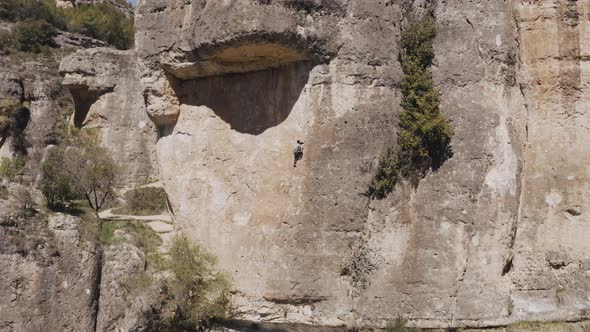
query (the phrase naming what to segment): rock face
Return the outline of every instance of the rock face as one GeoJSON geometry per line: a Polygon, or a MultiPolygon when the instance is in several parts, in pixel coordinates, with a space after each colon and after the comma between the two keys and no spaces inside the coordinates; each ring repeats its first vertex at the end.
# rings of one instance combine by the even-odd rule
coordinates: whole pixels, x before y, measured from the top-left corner
{"type": "Polygon", "coordinates": [[[380,156],[395,140],[402,74],[398,60],[400,29],[409,11],[421,12],[429,1],[366,1],[152,0],[139,2],[136,23],[140,74],[147,112],[161,132],[157,145],[159,169],[178,222],[197,240],[203,242],[219,256],[223,267],[232,272],[237,290],[236,303],[239,316],[245,320],[334,325],[371,322],[379,324],[400,314],[422,327],[485,326],[532,319],[550,320],[590,318],[589,225],[584,209],[588,204],[588,154],[585,69],[586,6],[584,1],[433,1],[438,31],[433,72],[442,94],[442,107],[454,125],[453,158],[422,180],[417,189],[402,184],[386,201],[370,201],[363,196],[380,156]],[[363,288],[350,275],[351,261],[365,261],[370,268],[363,288]],[[292,166],[292,149],[297,138],[305,141],[305,155],[296,168],[292,166]]]}
{"type": "Polygon", "coordinates": [[[27,180],[34,180],[38,166],[47,145],[54,144],[58,139],[56,134],[58,125],[66,116],[68,109],[73,108],[73,102],[69,93],[61,84],[62,79],[58,71],[60,54],[50,55],[26,56],[14,55],[0,56],[0,65],[3,69],[0,73],[0,99],[11,98],[26,104],[19,124],[21,135],[17,137],[8,137],[0,142],[0,157],[12,157],[16,154],[26,154],[29,158],[26,174],[27,180]]]}
{"type": "Polygon", "coordinates": [[[129,2],[125,0],[56,0],[57,7],[69,8],[84,5],[92,5],[100,3],[106,3],[111,5],[130,16],[133,12],[133,9],[129,2]]]}
{"type": "Polygon", "coordinates": [[[21,217],[6,215],[4,209],[0,221],[0,235],[3,239],[0,244],[0,290],[3,295],[0,301],[0,331],[94,331],[98,295],[97,286],[100,264],[95,243],[80,240],[80,218],[58,214],[50,217],[48,221],[40,217],[21,217]]]}
{"type": "Polygon", "coordinates": [[[573,319],[588,315],[590,280],[590,215],[587,210],[590,205],[590,178],[589,165],[590,159],[588,98],[590,91],[588,84],[588,62],[590,34],[590,24],[583,18],[588,15],[587,2],[551,1],[532,3],[521,1],[513,4],[518,31],[518,39],[522,64],[519,74],[519,81],[527,106],[527,146],[522,160],[523,170],[519,221],[514,249],[513,303],[515,313],[520,316],[548,317],[573,319]]]}
{"type": "Polygon", "coordinates": [[[123,168],[123,185],[130,186],[147,183],[157,179],[157,171],[155,165],[155,148],[154,143],[157,139],[157,134],[155,126],[149,119],[146,113],[139,80],[139,74],[135,54],[131,51],[119,51],[107,48],[97,48],[86,50],[81,50],[67,57],[61,62],[60,71],[64,76],[63,85],[69,89],[74,99],[75,105],[75,111],[71,120],[73,125],[79,128],[99,128],[102,144],[109,149],[113,157],[123,168]]]}
{"type": "Polygon", "coordinates": [[[146,313],[150,311],[154,302],[153,298],[158,296],[158,290],[141,284],[140,279],[146,267],[146,262],[144,253],[136,247],[127,243],[121,243],[104,247],[101,285],[100,304],[97,319],[97,326],[96,331],[148,331],[150,315],[146,313]]]}

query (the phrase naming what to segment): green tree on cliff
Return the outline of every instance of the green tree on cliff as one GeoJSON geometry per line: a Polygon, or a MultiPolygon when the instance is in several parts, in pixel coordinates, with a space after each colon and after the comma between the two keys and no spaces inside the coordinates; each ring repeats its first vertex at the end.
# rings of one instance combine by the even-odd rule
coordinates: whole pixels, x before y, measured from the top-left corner
{"type": "Polygon", "coordinates": [[[397,182],[401,179],[406,179],[416,184],[430,169],[437,170],[452,154],[450,142],[454,132],[449,122],[439,108],[440,100],[440,91],[436,88],[429,68],[434,58],[432,42],[436,34],[436,28],[434,19],[428,15],[408,24],[402,32],[400,45],[401,49],[400,57],[403,71],[405,75],[402,84],[402,111],[399,117],[399,127],[396,150],[389,149],[380,161],[377,173],[370,184],[367,194],[374,198],[383,198],[394,189],[397,182]]]}
{"type": "Polygon", "coordinates": [[[70,140],[68,145],[53,148],[42,165],[42,173],[41,190],[46,198],[50,207],[60,206],[72,199],[77,198],[85,199],[98,217],[98,211],[114,197],[114,190],[117,185],[117,177],[120,168],[114,161],[107,150],[97,145],[98,139],[97,134],[87,131],[80,131],[70,140]]]}

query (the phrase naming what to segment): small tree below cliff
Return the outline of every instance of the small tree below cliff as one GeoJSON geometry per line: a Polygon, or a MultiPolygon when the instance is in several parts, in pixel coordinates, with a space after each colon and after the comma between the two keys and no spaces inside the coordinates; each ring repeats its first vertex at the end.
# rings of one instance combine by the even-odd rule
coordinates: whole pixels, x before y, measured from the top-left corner
{"type": "Polygon", "coordinates": [[[170,275],[164,282],[162,294],[164,305],[162,311],[162,321],[165,329],[176,330],[201,330],[209,325],[211,320],[223,318],[227,315],[229,308],[229,296],[230,283],[228,277],[224,274],[216,271],[217,258],[196,243],[192,243],[185,235],[179,235],[173,239],[169,253],[169,257],[163,259],[160,265],[164,269],[169,271],[170,275]]]}
{"type": "Polygon", "coordinates": [[[119,167],[110,156],[109,152],[104,148],[97,145],[98,139],[97,135],[87,131],[81,131],[68,140],[68,145],[54,148],[49,153],[42,166],[42,174],[41,189],[45,196],[50,207],[54,207],[74,198],[81,198],[85,199],[98,217],[98,212],[114,195],[114,190],[117,184],[117,178],[119,167]]]}

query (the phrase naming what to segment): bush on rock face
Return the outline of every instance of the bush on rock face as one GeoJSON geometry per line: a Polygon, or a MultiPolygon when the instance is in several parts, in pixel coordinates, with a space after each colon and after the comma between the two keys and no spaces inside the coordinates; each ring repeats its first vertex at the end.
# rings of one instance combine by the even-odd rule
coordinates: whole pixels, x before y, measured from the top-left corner
{"type": "Polygon", "coordinates": [[[436,88],[429,68],[434,58],[432,42],[436,34],[436,29],[434,20],[430,15],[409,24],[402,32],[401,39],[401,52],[400,57],[403,71],[405,75],[402,84],[402,111],[399,117],[399,129],[397,137],[397,149],[388,151],[381,159],[377,172],[370,185],[367,195],[373,198],[383,198],[393,190],[397,182],[401,179],[406,179],[415,184],[431,169],[436,171],[452,154],[450,142],[454,132],[449,122],[439,108],[440,100],[440,91],[436,88]]]}
{"type": "Polygon", "coordinates": [[[229,310],[229,293],[230,283],[228,277],[224,274],[216,271],[217,258],[196,243],[192,243],[186,236],[181,235],[174,238],[169,252],[169,257],[162,260],[162,267],[171,272],[170,277],[165,280],[163,289],[164,305],[161,314],[161,318],[165,329],[178,330],[199,330],[209,325],[212,320],[225,317],[229,310]]]}
{"type": "Polygon", "coordinates": [[[17,27],[12,35],[5,32],[0,38],[0,50],[5,50],[14,42],[16,48],[21,51],[38,53],[45,47],[55,47],[53,40],[59,30],[63,30],[83,34],[90,37],[102,40],[119,49],[129,49],[133,47],[134,41],[134,20],[118,10],[111,5],[103,3],[92,5],[84,5],[71,8],[58,8],[53,0],[1,0],[0,5],[0,19],[17,22],[17,27]]]}
{"type": "Polygon", "coordinates": [[[25,165],[25,161],[20,158],[2,158],[0,161],[0,178],[8,182],[12,182],[25,165]]]}
{"type": "Polygon", "coordinates": [[[132,215],[145,215],[143,216],[161,214],[167,210],[167,195],[163,188],[143,187],[145,188],[137,188],[130,191],[125,194],[126,206],[112,211],[119,214],[132,215]]]}
{"type": "Polygon", "coordinates": [[[30,52],[39,53],[45,47],[55,47],[56,45],[53,38],[57,36],[58,32],[56,28],[44,20],[36,20],[32,21],[27,21],[19,22],[16,26],[14,34],[14,41],[18,50],[25,52],[30,52]]]}
{"type": "Polygon", "coordinates": [[[117,184],[117,176],[119,172],[119,166],[115,163],[107,150],[97,145],[98,137],[93,132],[81,131],[70,140],[68,145],[56,147],[51,150],[42,165],[42,172],[41,189],[50,207],[58,207],[70,200],[77,198],[85,199],[97,215],[100,209],[114,197],[114,190],[117,184]]]}

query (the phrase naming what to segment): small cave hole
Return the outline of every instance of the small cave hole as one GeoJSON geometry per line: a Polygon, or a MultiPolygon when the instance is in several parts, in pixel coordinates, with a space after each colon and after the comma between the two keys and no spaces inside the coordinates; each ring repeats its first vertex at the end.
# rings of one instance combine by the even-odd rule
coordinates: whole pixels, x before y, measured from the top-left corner
{"type": "Polygon", "coordinates": [[[572,216],[580,216],[582,214],[579,210],[572,208],[570,208],[566,210],[566,214],[567,213],[572,216]]]}
{"type": "Polygon", "coordinates": [[[511,257],[505,264],[502,271],[502,276],[506,275],[507,274],[511,271],[513,264],[513,260],[511,257]]]}

